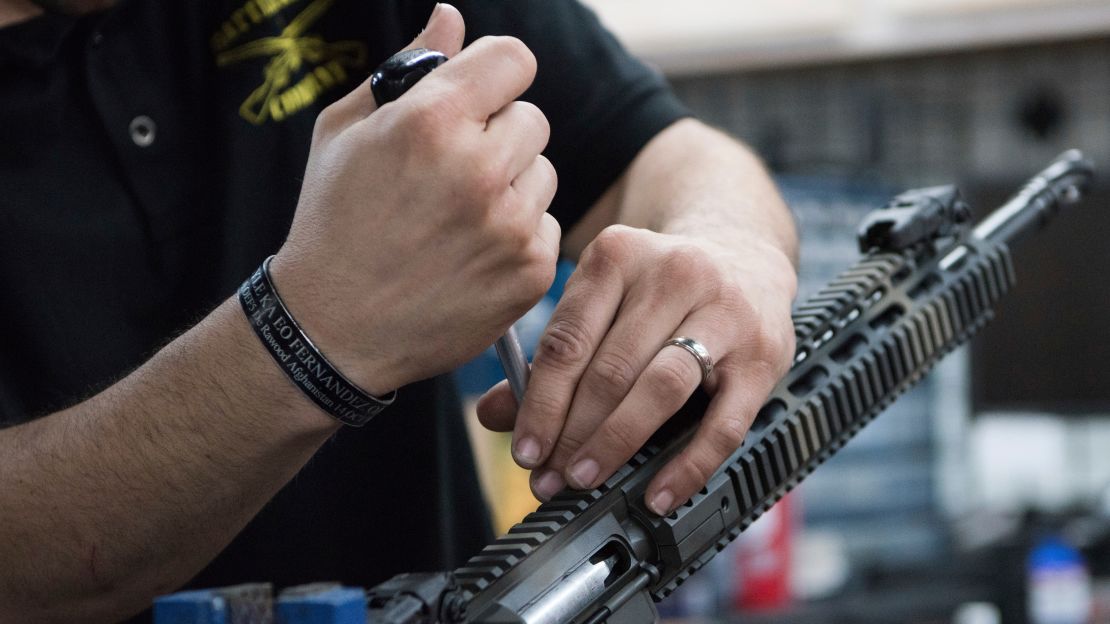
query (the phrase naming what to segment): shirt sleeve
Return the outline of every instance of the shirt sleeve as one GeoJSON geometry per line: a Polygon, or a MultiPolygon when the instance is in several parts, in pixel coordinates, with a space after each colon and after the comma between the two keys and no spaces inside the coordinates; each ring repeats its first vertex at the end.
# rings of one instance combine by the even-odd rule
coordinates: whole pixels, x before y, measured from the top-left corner
{"type": "Polygon", "coordinates": [[[601,24],[594,13],[574,0],[461,0],[455,3],[466,20],[468,43],[483,35],[510,35],[518,37],[536,54],[538,67],[535,82],[521,99],[537,105],[551,122],[551,139],[545,152],[559,175],[559,189],[549,210],[565,228],[573,225],[623,172],[643,146],[658,132],[689,113],[670,90],[662,76],[631,56],[601,24]]]}

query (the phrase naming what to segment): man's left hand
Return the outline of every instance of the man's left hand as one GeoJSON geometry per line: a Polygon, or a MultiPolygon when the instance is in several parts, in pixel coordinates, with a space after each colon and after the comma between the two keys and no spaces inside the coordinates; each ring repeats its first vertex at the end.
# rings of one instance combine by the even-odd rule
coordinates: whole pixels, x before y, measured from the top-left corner
{"type": "Polygon", "coordinates": [[[544,334],[534,358],[530,383],[519,411],[504,381],[478,401],[479,420],[491,430],[514,431],[513,455],[519,465],[532,470],[531,485],[534,495],[545,501],[564,487],[591,488],[598,486],[639,450],[649,437],[682,406],[700,384],[712,400],[691,442],[655,476],[644,497],[647,505],[663,516],[690,498],[740,445],[756,414],[779,379],[787,372],[795,351],[790,307],[797,285],[791,260],[778,248],[757,238],[730,241],[730,245],[617,225],[608,227],[586,247],[544,334]],[[662,345],[679,336],[693,338],[707,349],[713,360],[712,373],[703,385],[699,360],[683,348],[662,345]]]}

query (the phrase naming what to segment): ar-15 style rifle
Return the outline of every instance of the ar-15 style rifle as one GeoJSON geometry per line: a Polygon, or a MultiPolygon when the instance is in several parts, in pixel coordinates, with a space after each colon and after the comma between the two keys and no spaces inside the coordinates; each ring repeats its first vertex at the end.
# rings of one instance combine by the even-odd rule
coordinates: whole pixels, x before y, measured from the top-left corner
{"type": "MultiPolygon", "coordinates": [[[[279,596],[277,611],[284,623],[460,624],[477,622],[527,624],[639,624],[656,619],[654,603],[665,598],[901,394],[922,378],[941,357],[962,343],[992,318],[995,304],[1014,283],[1009,246],[1047,223],[1061,206],[1077,202],[1093,177],[1092,165],[1077,151],[1070,151],[1032,179],[1011,200],[971,228],[969,209],[953,186],[908,191],[865,218],[858,235],[863,258],[795,310],[797,349],[794,364],[759,412],[745,442],[710,479],[705,488],[670,515],[660,518],[645,508],[642,494],[655,473],[687,443],[706,405],[706,396],[695,395],[634,458],[596,490],[561,492],[454,572],[400,575],[368,591],[319,586],[296,587],[279,596]],[[345,616],[297,616],[340,606],[345,616]]],[[[273,608],[267,586],[245,586],[221,590],[176,594],[155,604],[157,624],[227,622],[272,623],[273,608]]]]}
{"type": "MultiPolygon", "coordinates": [[[[642,497],[651,477],[689,441],[708,400],[699,392],[624,466],[595,491],[563,491],[453,572],[400,575],[366,592],[311,585],[284,592],[276,607],[285,624],[329,622],[387,624],[497,623],[506,624],[641,624],[656,619],[655,607],[880,412],[925,375],[940,358],[964,342],[993,317],[994,304],[1015,283],[1008,246],[1046,224],[1062,206],[1078,201],[1093,177],[1093,165],[1073,149],[1027,183],[1011,200],[971,228],[969,209],[954,186],[908,191],[866,217],[857,234],[863,258],[798,307],[793,315],[797,347],[794,364],[757,415],[743,445],[720,468],[701,491],[667,517],[659,517],[645,508],[642,497]],[[300,616],[318,607],[335,608],[338,617],[300,616]]],[[[267,585],[176,594],[155,603],[156,623],[271,622],[273,610],[267,585]],[[215,618],[221,608],[231,619],[215,618]],[[260,615],[234,617],[236,611],[260,615]]],[[[382,102],[394,99],[442,62],[442,55],[417,49],[389,59],[375,75],[375,96],[382,102]]]]}
{"type": "Polygon", "coordinates": [[[655,516],[643,503],[643,493],[654,474],[687,443],[706,404],[705,396],[695,397],[634,457],[595,491],[563,491],[452,573],[399,576],[369,591],[369,623],[479,622],[543,624],[641,624],[656,619],[654,603],[666,597],[899,396],[923,377],[939,359],[965,341],[993,317],[994,305],[1014,283],[1009,246],[1050,221],[1061,206],[1078,201],[1093,176],[1092,164],[1073,149],[1028,182],[1014,198],[971,228],[969,209],[954,186],[908,191],[866,217],[857,233],[863,258],[796,309],[794,319],[797,344],[795,363],[758,414],[744,444],[722,466],[699,493],[667,517],[655,516]]]}

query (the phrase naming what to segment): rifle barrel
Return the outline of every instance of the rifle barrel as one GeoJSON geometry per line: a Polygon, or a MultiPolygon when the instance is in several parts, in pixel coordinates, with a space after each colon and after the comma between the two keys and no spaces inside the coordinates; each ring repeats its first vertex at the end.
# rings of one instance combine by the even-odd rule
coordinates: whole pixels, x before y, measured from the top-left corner
{"type": "Polygon", "coordinates": [[[1078,150],[1073,149],[1062,154],[1047,168],[1030,179],[1013,198],[985,218],[974,230],[974,235],[981,239],[1008,245],[1045,226],[1055,215],[1061,206],[1076,203],[1089,187],[1093,177],[1094,165],[1078,150]]]}

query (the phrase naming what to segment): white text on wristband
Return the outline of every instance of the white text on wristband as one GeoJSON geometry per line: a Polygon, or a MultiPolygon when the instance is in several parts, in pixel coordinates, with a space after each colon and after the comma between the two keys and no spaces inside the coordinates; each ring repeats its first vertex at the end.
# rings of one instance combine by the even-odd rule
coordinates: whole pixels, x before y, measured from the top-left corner
{"type": "Polygon", "coordinates": [[[364,391],[345,377],[327,360],[294,319],[279,296],[269,275],[270,256],[239,289],[239,300],[250,324],[263,345],[286,375],[302,392],[328,414],[345,424],[352,426],[362,426],[395,401],[396,391],[383,398],[377,398],[364,391]]]}

